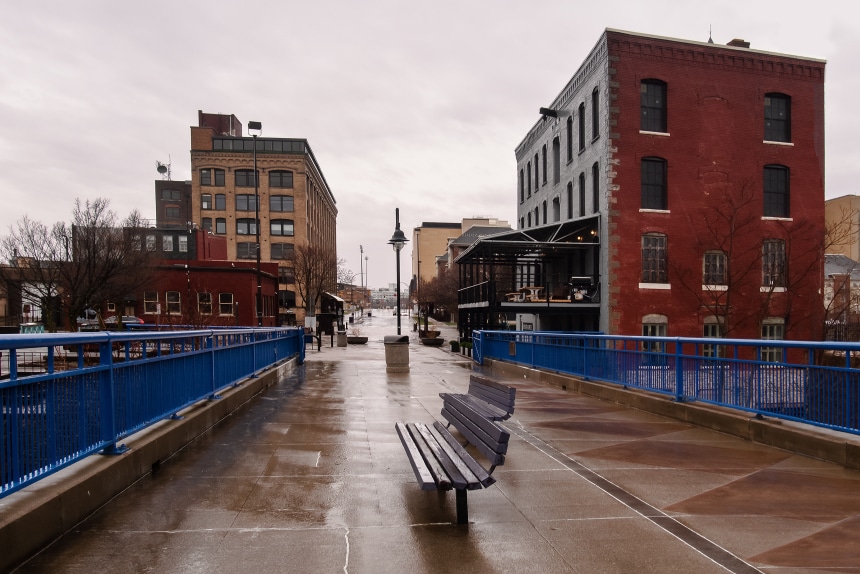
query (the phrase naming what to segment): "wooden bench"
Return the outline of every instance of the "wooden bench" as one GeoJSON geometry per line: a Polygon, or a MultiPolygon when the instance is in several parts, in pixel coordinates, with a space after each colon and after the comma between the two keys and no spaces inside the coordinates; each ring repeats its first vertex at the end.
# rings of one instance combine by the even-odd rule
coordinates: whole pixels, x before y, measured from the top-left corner
{"type": "MultiPolygon", "coordinates": [[[[508,420],[514,411],[516,389],[479,375],[471,375],[467,394],[454,395],[469,403],[473,408],[489,419],[495,421],[508,420]]],[[[445,400],[451,393],[440,393],[440,397],[445,400]]]]}
{"type": "Polygon", "coordinates": [[[421,490],[456,490],[457,524],[468,524],[467,491],[485,488],[496,482],[491,475],[495,467],[504,464],[510,433],[453,394],[445,398],[442,414],[460,433],[489,463],[489,469],[485,469],[458,441],[440,421],[431,424],[419,423],[396,423],[396,430],[405,449],[421,490]]]}

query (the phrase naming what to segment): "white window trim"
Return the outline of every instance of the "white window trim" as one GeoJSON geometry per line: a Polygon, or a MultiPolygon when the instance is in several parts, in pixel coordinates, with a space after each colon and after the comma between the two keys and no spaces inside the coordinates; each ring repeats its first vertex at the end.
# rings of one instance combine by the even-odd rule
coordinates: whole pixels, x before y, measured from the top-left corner
{"type": "Polygon", "coordinates": [[[639,211],[641,213],[662,213],[667,214],[671,213],[670,210],[648,209],[640,208],[639,211]]]}
{"type": "Polygon", "coordinates": [[[782,217],[766,216],[762,216],[761,220],[764,221],[786,221],[790,222],[794,220],[793,219],[792,217],[782,217]]]}
{"type": "Polygon", "coordinates": [[[670,136],[670,132],[657,132],[651,131],[639,130],[639,133],[645,135],[651,135],[667,137],[670,136]]]}
{"type": "Polygon", "coordinates": [[[702,291],[728,291],[728,285],[707,284],[702,284],[702,291]]]}
{"type": "Polygon", "coordinates": [[[671,288],[671,284],[667,283],[639,283],[639,288],[642,289],[668,290],[672,289],[671,288]]]}
{"type": "Polygon", "coordinates": [[[767,140],[763,140],[763,144],[775,145],[793,147],[795,143],[791,142],[780,142],[767,140]]]}
{"type": "Polygon", "coordinates": [[[760,288],[760,292],[764,293],[771,292],[781,293],[786,292],[786,287],[777,287],[761,286],[760,288]]]}

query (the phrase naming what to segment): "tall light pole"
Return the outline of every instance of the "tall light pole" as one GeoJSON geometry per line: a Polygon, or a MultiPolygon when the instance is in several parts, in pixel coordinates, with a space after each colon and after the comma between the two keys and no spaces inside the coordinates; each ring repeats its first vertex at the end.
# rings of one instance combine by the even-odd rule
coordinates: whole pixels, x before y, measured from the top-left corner
{"type": "Polygon", "coordinates": [[[396,208],[396,225],[394,233],[388,243],[391,244],[396,254],[396,298],[397,330],[397,335],[401,335],[401,328],[400,307],[401,303],[400,284],[400,252],[407,241],[404,232],[400,229],[399,214],[399,208],[396,208]]]}
{"type": "Polygon", "coordinates": [[[360,278],[362,290],[364,287],[364,280],[363,257],[363,247],[364,246],[360,245],[360,278]]]}
{"type": "Polygon", "coordinates": [[[259,208],[260,204],[258,186],[257,159],[257,138],[261,132],[261,122],[255,121],[248,121],[248,129],[253,138],[253,170],[255,197],[255,220],[256,242],[256,267],[257,289],[256,314],[257,314],[257,326],[262,327],[263,306],[262,289],[261,258],[260,231],[260,225],[259,208]],[[252,130],[258,133],[251,133],[252,130]]]}

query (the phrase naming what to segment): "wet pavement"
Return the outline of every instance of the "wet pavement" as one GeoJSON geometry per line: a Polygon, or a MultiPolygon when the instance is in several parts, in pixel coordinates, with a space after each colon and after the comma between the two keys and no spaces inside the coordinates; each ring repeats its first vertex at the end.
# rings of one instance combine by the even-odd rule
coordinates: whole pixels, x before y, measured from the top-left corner
{"type": "MultiPolygon", "coordinates": [[[[472,363],[448,348],[421,346],[404,316],[402,332],[410,334],[410,373],[386,373],[382,336],[395,334],[395,316],[379,313],[360,326],[369,343],[331,348],[326,337],[322,351],[308,349],[306,363],[168,460],[16,572],[303,573],[573,572],[594,573],[754,572],[805,573],[860,572],[860,472],[523,379],[494,377],[517,387],[516,413],[505,425],[513,432],[506,463],[495,470],[496,485],[469,493],[469,525],[455,525],[454,493],[420,492],[394,428],[395,421],[441,421],[439,392],[465,392],[472,363]]],[[[442,327],[442,338],[456,339],[455,329],[442,327]]]]}

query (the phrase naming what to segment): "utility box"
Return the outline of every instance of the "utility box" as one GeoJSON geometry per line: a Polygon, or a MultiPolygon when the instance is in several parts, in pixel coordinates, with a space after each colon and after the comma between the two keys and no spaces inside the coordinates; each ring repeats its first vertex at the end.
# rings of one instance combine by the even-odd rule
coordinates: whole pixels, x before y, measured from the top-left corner
{"type": "Polygon", "coordinates": [[[386,362],[386,371],[390,373],[400,373],[409,372],[409,337],[404,335],[392,335],[384,337],[384,341],[386,362]]]}

